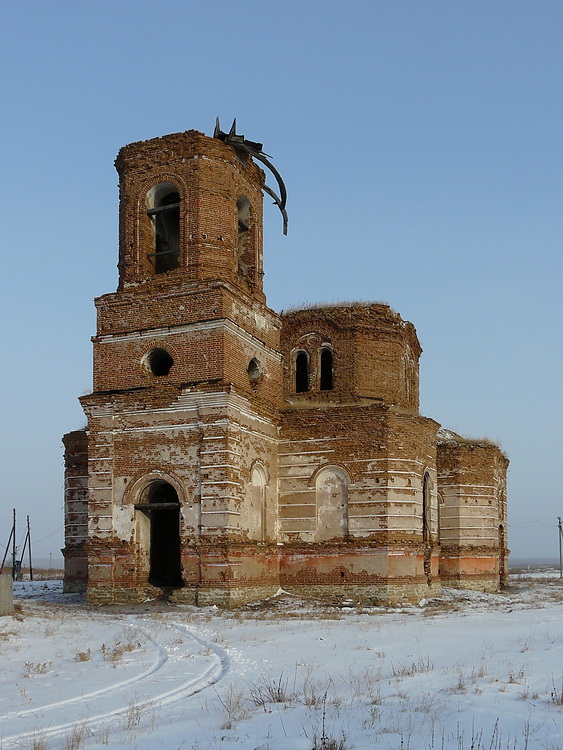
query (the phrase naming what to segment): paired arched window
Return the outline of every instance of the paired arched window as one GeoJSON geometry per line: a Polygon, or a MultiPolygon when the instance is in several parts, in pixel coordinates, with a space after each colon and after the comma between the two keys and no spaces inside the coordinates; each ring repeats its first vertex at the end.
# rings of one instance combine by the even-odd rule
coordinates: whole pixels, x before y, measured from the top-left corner
{"type": "MultiPolygon", "coordinates": [[[[322,346],[318,353],[317,366],[318,369],[316,375],[313,371],[313,376],[312,380],[317,383],[317,387],[322,391],[328,391],[333,389],[333,350],[328,346],[322,346]]],[[[311,382],[310,359],[308,352],[304,350],[298,350],[294,356],[294,387],[296,393],[303,393],[309,391],[311,382]]]]}
{"type": "Polygon", "coordinates": [[[162,273],[177,268],[179,263],[180,235],[180,195],[177,187],[169,182],[163,182],[153,187],[147,195],[147,213],[152,225],[153,236],[152,251],[148,254],[148,258],[151,262],[155,273],[162,273]]]}

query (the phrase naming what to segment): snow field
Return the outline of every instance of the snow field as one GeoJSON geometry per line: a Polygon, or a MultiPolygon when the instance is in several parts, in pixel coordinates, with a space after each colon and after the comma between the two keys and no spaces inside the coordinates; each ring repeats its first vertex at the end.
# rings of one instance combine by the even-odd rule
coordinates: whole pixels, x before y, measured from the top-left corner
{"type": "Polygon", "coordinates": [[[32,748],[36,750],[111,748],[214,750],[254,749],[269,750],[506,750],[563,750],[563,585],[554,571],[515,577],[510,591],[502,596],[448,590],[442,599],[402,609],[331,607],[282,594],[263,604],[230,612],[150,603],[122,610],[84,607],[79,597],[61,595],[59,582],[16,583],[17,615],[0,619],[0,748],[32,748]]]}

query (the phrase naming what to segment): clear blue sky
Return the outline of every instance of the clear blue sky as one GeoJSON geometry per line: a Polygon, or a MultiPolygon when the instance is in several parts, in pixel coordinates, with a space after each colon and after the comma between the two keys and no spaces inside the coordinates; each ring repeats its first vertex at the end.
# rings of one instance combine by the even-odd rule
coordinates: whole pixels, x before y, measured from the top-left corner
{"type": "Polygon", "coordinates": [[[421,411],[462,434],[499,441],[512,460],[509,477],[510,543],[514,557],[557,555],[557,514],[563,514],[561,481],[562,241],[563,3],[559,0],[476,0],[340,1],[328,0],[217,2],[122,0],[27,0],[3,3],[0,29],[2,217],[2,463],[3,489],[0,507],[0,543],[6,543],[13,506],[22,520],[29,513],[37,553],[45,557],[62,547],[62,434],[85,424],[77,397],[91,388],[91,336],[95,330],[93,297],[116,289],[118,195],[113,161],[119,148],[126,143],[193,128],[211,134],[217,114],[226,128],[236,115],[240,132],[263,143],[288,185],[289,236],[282,237],[279,212],[266,201],[265,282],[269,305],[278,310],[310,301],[383,300],[416,325],[424,351],[421,362],[421,411]]]}

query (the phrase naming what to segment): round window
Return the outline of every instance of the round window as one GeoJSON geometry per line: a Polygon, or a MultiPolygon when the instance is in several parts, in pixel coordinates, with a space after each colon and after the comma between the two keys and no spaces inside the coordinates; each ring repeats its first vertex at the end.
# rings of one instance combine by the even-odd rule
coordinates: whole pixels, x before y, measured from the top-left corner
{"type": "Polygon", "coordinates": [[[165,350],[161,348],[155,348],[145,355],[142,360],[142,365],[155,376],[164,376],[168,375],[174,362],[172,356],[165,350]]]}

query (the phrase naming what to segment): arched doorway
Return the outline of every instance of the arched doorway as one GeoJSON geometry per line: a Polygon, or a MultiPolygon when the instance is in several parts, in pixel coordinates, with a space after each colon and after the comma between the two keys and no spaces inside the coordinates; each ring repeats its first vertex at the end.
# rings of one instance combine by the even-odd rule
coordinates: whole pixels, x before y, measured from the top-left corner
{"type": "Polygon", "coordinates": [[[140,511],[148,517],[150,525],[149,558],[149,583],[160,588],[180,588],[183,584],[181,569],[180,540],[180,505],[177,491],[171,484],[162,480],[155,480],[148,485],[143,493],[142,502],[135,504],[136,510],[140,511]]]}

